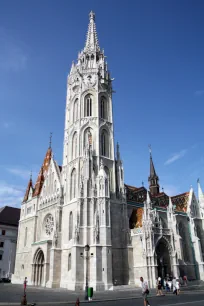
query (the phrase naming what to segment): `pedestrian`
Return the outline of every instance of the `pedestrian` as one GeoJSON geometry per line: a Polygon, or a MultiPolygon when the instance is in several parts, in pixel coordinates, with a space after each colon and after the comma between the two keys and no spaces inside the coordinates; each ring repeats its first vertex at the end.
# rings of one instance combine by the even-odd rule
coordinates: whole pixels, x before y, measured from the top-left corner
{"type": "Polygon", "coordinates": [[[149,292],[148,284],[147,281],[144,281],[143,277],[140,277],[142,292],[143,297],[144,301],[144,306],[150,306],[150,305],[147,299],[149,292]]]}
{"type": "Polygon", "coordinates": [[[184,274],[183,279],[184,286],[187,286],[187,276],[185,275],[184,274]]]}
{"type": "Polygon", "coordinates": [[[162,290],[162,284],[161,277],[159,277],[158,280],[157,286],[158,290],[158,294],[156,294],[160,296],[163,295],[162,290]]]}
{"type": "Polygon", "coordinates": [[[168,279],[169,291],[173,290],[172,289],[172,280],[170,278],[168,279]]]}
{"type": "Polygon", "coordinates": [[[176,277],[174,277],[172,281],[173,290],[173,294],[176,294],[177,296],[177,286],[176,277]]]}
{"type": "Polygon", "coordinates": [[[176,282],[177,296],[180,292],[180,283],[178,278],[176,281],[176,282]]]}
{"type": "Polygon", "coordinates": [[[27,277],[25,277],[24,282],[24,294],[26,292],[27,282],[27,277]]]}
{"type": "Polygon", "coordinates": [[[169,282],[167,278],[166,280],[166,293],[169,292],[170,292],[169,282]]]}

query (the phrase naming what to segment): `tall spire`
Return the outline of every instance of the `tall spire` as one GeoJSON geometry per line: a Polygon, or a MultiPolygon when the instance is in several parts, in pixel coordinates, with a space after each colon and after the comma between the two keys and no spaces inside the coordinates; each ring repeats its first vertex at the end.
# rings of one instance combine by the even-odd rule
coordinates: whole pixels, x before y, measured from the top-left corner
{"type": "Polygon", "coordinates": [[[92,10],[89,15],[89,22],[87,36],[84,51],[100,51],[100,49],[97,34],[96,29],[95,18],[95,14],[92,10]]]}
{"type": "Polygon", "coordinates": [[[156,173],[152,157],[152,154],[151,145],[149,145],[150,159],[150,174],[148,179],[149,183],[149,187],[151,194],[155,195],[159,193],[160,192],[159,187],[160,187],[159,184],[159,178],[156,173]]]}

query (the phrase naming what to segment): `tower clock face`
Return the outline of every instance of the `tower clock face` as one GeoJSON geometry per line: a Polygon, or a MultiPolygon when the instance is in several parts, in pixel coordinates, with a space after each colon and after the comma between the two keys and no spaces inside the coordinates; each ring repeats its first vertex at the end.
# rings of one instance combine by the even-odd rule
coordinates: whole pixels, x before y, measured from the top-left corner
{"type": "Polygon", "coordinates": [[[90,87],[94,86],[96,82],[96,75],[90,74],[91,75],[87,75],[84,77],[84,81],[87,86],[90,87]]]}

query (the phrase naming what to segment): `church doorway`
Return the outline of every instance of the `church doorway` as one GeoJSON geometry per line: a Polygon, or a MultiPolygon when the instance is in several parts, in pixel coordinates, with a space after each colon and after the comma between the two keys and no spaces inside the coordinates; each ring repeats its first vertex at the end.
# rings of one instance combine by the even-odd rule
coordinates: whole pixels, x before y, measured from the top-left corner
{"type": "Polygon", "coordinates": [[[169,252],[168,248],[167,243],[164,239],[161,239],[157,245],[156,248],[157,261],[158,271],[158,277],[164,278],[169,275],[171,275],[171,264],[169,252]]]}
{"type": "Polygon", "coordinates": [[[40,249],[39,248],[35,254],[34,258],[33,271],[33,281],[34,285],[38,286],[42,286],[44,278],[44,254],[42,250],[40,249]]]}

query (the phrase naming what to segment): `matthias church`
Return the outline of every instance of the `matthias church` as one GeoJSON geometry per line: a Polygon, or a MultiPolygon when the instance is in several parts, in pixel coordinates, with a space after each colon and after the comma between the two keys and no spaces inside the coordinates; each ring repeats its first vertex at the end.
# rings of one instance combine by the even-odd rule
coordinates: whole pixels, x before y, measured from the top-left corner
{"type": "Polygon", "coordinates": [[[149,286],[154,288],[157,276],[173,275],[177,277],[187,275],[190,280],[200,279],[204,281],[204,195],[198,180],[198,199],[192,188],[187,192],[170,197],[165,193],[160,191],[159,178],[154,166],[151,151],[150,156],[149,191],[144,186],[138,187],[126,185],[124,181],[124,169],[120,154],[119,145],[114,143],[112,100],[112,81],[103,50],[100,48],[96,30],[95,14],[90,11],[87,37],[83,50],[79,52],[77,61],[72,63],[71,69],[67,79],[67,90],[62,165],[58,165],[54,159],[51,144],[46,153],[36,181],[29,180],[27,188],[21,207],[15,267],[12,283],[22,284],[25,276],[29,279],[27,284],[52,288],[62,287],[71,290],[84,290],[87,276],[89,285],[96,290],[108,290],[117,285],[136,286],[140,284],[139,278],[142,276],[149,281],[149,286]],[[88,255],[85,247],[89,246],[88,255]]]}

